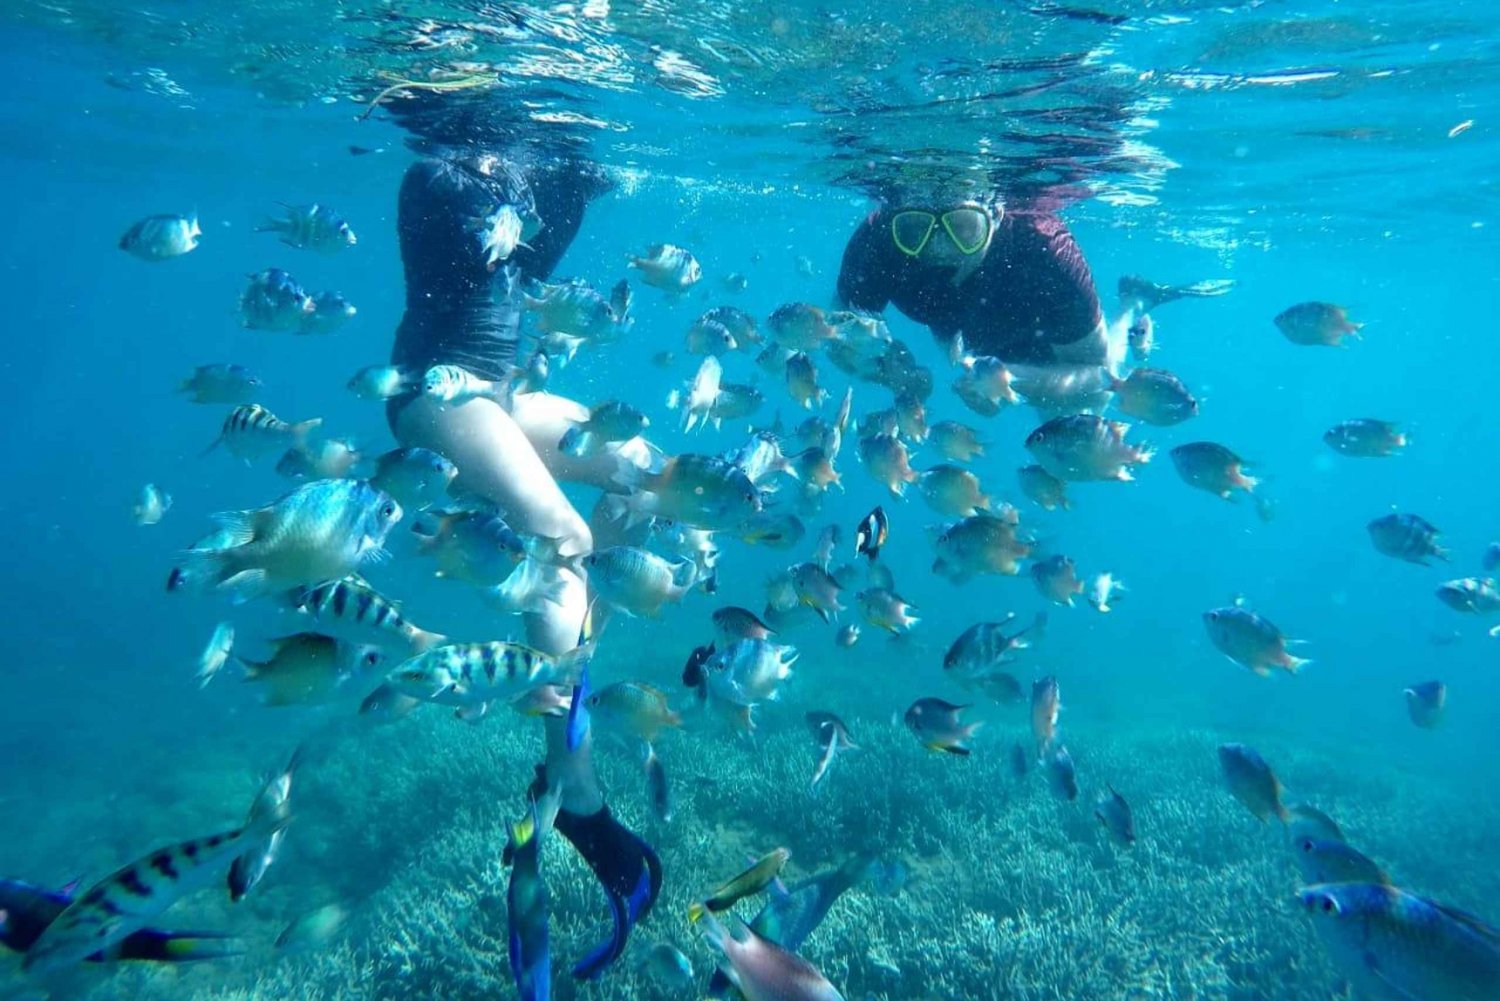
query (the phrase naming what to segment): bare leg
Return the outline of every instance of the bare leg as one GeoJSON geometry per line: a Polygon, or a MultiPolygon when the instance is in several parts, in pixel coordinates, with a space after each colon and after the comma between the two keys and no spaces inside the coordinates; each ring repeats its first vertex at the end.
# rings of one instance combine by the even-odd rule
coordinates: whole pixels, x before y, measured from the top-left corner
{"type": "MultiPolygon", "coordinates": [[[[481,398],[457,405],[442,405],[421,396],[400,409],[396,422],[397,436],[404,445],[430,448],[449,458],[459,469],[458,487],[491,500],[502,508],[510,524],[520,532],[561,539],[562,555],[582,555],[592,551],[592,535],[586,523],[569,503],[541,458],[511,417],[496,403],[481,398]]],[[[546,718],[548,780],[563,787],[563,807],[571,812],[592,813],[604,804],[593,770],[588,742],[569,755],[565,745],[565,720],[546,718]]],[[[587,610],[587,584],[569,569],[550,568],[567,582],[563,601],[544,614],[523,616],[528,643],[553,655],[574,648],[587,610]]]]}

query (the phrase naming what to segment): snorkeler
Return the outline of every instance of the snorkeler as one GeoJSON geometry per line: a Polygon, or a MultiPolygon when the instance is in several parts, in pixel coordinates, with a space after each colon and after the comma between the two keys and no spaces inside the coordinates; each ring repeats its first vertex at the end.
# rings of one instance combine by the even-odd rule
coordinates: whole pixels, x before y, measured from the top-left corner
{"type": "MultiPolygon", "coordinates": [[[[406,172],[399,195],[398,225],[407,296],[406,312],[396,334],[392,364],[420,372],[439,364],[459,366],[481,380],[506,381],[517,361],[522,305],[521,281],[548,277],[575,237],[588,203],[609,187],[599,172],[573,158],[549,158],[527,150],[499,154],[455,141],[412,165],[406,172]],[[496,241],[485,230],[513,216],[525,222],[519,238],[496,241]]],[[[449,458],[460,470],[456,488],[495,503],[518,532],[553,540],[564,565],[546,566],[560,600],[523,617],[528,644],[550,654],[561,654],[575,647],[589,607],[586,582],[571,566],[594,549],[591,529],[560,490],[558,478],[597,483],[608,474],[560,452],[556,447],[566,430],[589,416],[586,407],[538,391],[515,396],[508,404],[487,397],[446,404],[413,393],[390,401],[388,419],[401,445],[427,447],[449,458]]],[[[538,768],[538,783],[562,790],[562,804],[554,826],[584,858],[608,895],[614,933],[573,969],[576,978],[595,978],[622,953],[631,927],[651,909],[661,886],[660,864],[650,847],[612,817],[595,774],[588,738],[570,749],[565,719],[546,717],[546,761],[538,768]]]]}
{"type": "Polygon", "coordinates": [[[1104,366],[1113,371],[1124,357],[1124,327],[1132,314],[1143,315],[1156,305],[1176,298],[1217,295],[1229,289],[1226,281],[1179,287],[1159,286],[1131,276],[1120,280],[1120,293],[1128,311],[1114,326],[1106,323],[1090,268],[1075,240],[1048,200],[1009,205],[995,194],[977,198],[890,200],[866,217],[847,243],[838,280],[838,297],[846,307],[878,313],[889,304],[928,328],[955,357],[958,337],[964,353],[998,358],[1010,366],[1104,366]]]}

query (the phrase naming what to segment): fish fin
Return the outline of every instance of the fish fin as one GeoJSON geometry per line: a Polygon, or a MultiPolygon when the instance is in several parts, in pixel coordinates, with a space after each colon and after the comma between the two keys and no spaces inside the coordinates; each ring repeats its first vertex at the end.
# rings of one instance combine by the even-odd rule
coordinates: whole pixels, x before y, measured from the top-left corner
{"type": "Polygon", "coordinates": [[[1300,658],[1287,654],[1286,659],[1285,668],[1289,673],[1296,674],[1305,666],[1312,662],[1310,658],[1300,658]]]}
{"type": "Polygon", "coordinates": [[[210,518],[220,529],[217,534],[225,538],[225,543],[214,550],[192,550],[188,552],[217,552],[247,544],[255,539],[257,532],[256,525],[257,519],[255,511],[230,511],[216,513],[210,518]]]}
{"type": "Polygon", "coordinates": [[[490,708],[490,702],[486,701],[475,705],[464,706],[455,710],[455,718],[473,724],[479,723],[487,714],[490,708]]]}
{"type": "Polygon", "coordinates": [[[276,590],[269,583],[267,572],[262,568],[254,567],[242,570],[225,579],[217,585],[218,589],[231,592],[233,604],[242,604],[252,599],[266,595],[276,590]]]}

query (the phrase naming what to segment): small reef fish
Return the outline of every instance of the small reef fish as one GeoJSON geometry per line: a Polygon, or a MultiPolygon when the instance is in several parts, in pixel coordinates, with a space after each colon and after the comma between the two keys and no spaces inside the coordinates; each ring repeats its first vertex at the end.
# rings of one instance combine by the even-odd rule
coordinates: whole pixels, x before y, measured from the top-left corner
{"type": "Polygon", "coordinates": [[[1209,637],[1216,648],[1232,661],[1263,677],[1268,677],[1274,667],[1295,674],[1310,661],[1290,654],[1286,648],[1292,642],[1268,619],[1240,606],[1225,606],[1203,613],[1203,618],[1209,637]]]}
{"type": "Polygon", "coordinates": [[[978,574],[1015,575],[1019,573],[1019,561],[1031,554],[1031,545],[1017,537],[1015,522],[1009,518],[982,512],[936,531],[934,543],[937,555],[931,570],[955,584],[963,584],[978,574]]]}
{"type": "Polygon", "coordinates": [[[1328,840],[1344,840],[1342,832],[1336,822],[1325,813],[1309,804],[1299,803],[1288,807],[1288,820],[1286,824],[1288,838],[1294,841],[1304,836],[1328,840]]]}
{"type": "Polygon", "coordinates": [[[961,362],[964,371],[952,384],[953,391],[970,410],[982,416],[991,417],[999,413],[1002,408],[1020,402],[1020,397],[1013,385],[1014,379],[1012,372],[997,358],[986,356],[964,358],[961,362]]]}
{"type": "Polygon", "coordinates": [[[1260,481],[1244,472],[1245,461],[1228,448],[1213,442],[1200,441],[1177,446],[1170,453],[1174,466],[1181,479],[1190,486],[1213,494],[1225,500],[1231,500],[1236,489],[1252,494],[1260,481]]]}
{"type": "Polygon", "coordinates": [[[295,332],[301,335],[323,335],[333,333],[357,315],[358,310],[342,293],[335,291],[324,291],[313,296],[313,308],[303,316],[300,324],[295,332]]]}
{"type": "Polygon", "coordinates": [[[1091,414],[1076,414],[1051,419],[1030,433],[1025,442],[1025,447],[1048,473],[1064,481],[1112,480],[1129,481],[1133,478],[1129,467],[1149,462],[1154,452],[1149,446],[1132,445],[1124,440],[1130,426],[1122,422],[1110,421],[1091,414]]]}
{"type": "Polygon", "coordinates": [[[1288,341],[1301,346],[1342,346],[1343,337],[1351,335],[1357,338],[1364,324],[1350,321],[1343,307],[1321,302],[1304,302],[1288,308],[1274,318],[1274,323],[1288,341]]]}
{"type": "Polygon", "coordinates": [[[223,404],[236,405],[250,403],[262,386],[261,379],[244,366],[230,363],[217,363],[197,367],[192,374],[181,382],[177,391],[189,395],[190,402],[200,404],[223,404]]]}
{"type": "Polygon", "coordinates": [[[818,307],[804,303],[789,303],[777,307],[769,317],[768,325],[775,338],[775,343],[786,349],[796,352],[812,351],[840,337],[840,330],[829,322],[827,315],[818,307]]]}
{"type": "Polygon", "coordinates": [[[345,926],[350,915],[349,908],[339,903],[332,903],[302,914],[291,921],[275,940],[274,947],[279,950],[293,952],[324,948],[333,942],[345,926]]]}
{"type": "Polygon", "coordinates": [[[817,369],[811,357],[803,351],[795,351],[786,357],[784,368],[785,379],[789,394],[793,402],[806,409],[817,409],[828,399],[828,392],[819,386],[817,369]]]}
{"type": "Polygon", "coordinates": [[[695,528],[714,530],[734,527],[763,508],[760,491],[741,468],[717,456],[683,453],[665,461],[659,471],[632,473],[633,492],[621,502],[629,527],[651,517],[670,520],[695,528]]]}
{"type": "Polygon", "coordinates": [[[1333,450],[1347,456],[1368,458],[1393,456],[1403,451],[1409,443],[1408,437],[1395,423],[1371,418],[1362,418],[1341,422],[1324,433],[1323,441],[1333,450]]]}
{"type": "Polygon", "coordinates": [[[617,609],[631,616],[658,617],[665,605],[679,603],[697,583],[697,567],[690,561],[673,563],[645,549],[631,546],[616,546],[592,552],[581,560],[589,573],[589,580],[601,598],[617,609]]]}
{"type": "MultiPolygon", "coordinates": [[[[258,885],[278,856],[286,834],[285,828],[280,826],[249,846],[249,850],[235,859],[229,869],[227,881],[231,902],[239,903],[258,885]]],[[[290,800],[294,778],[303,753],[300,746],[293,754],[284,768],[270,777],[252,802],[245,824],[246,829],[257,829],[271,825],[275,818],[290,815],[290,800]]]]}
{"type": "Polygon", "coordinates": [[[973,428],[956,421],[941,421],[931,427],[929,433],[929,440],[933,447],[945,458],[951,461],[965,463],[969,462],[976,456],[983,456],[985,452],[985,443],[980,440],[979,433],[973,428]]]}
{"type": "Polygon", "coordinates": [[[878,434],[859,441],[859,456],[866,470],[875,481],[888,489],[893,496],[899,499],[904,497],[906,486],[918,481],[918,473],[910,467],[909,453],[904,443],[894,435],[878,434]]]}
{"type": "Polygon", "coordinates": [[[1448,581],[1438,587],[1435,593],[1444,604],[1456,611],[1465,613],[1484,614],[1500,611],[1500,587],[1493,578],[1470,577],[1448,581]]]}
{"type": "Polygon", "coordinates": [[[282,204],[284,213],[281,219],[269,219],[256,228],[255,232],[273,232],[281,234],[281,242],[293,248],[314,250],[319,253],[330,255],[357,244],[357,237],[347,222],[331,207],[317,203],[300,206],[282,204]]]}
{"type": "Polygon", "coordinates": [[[418,375],[402,367],[390,365],[372,365],[361,369],[352,376],[347,384],[347,388],[358,397],[368,400],[381,401],[416,392],[421,388],[422,381],[418,375]]]}
{"type": "Polygon", "coordinates": [[[132,510],[133,517],[138,526],[149,526],[158,524],[173,504],[172,496],[149,482],[142,488],[138,499],[132,510]]]}
{"type": "Polygon", "coordinates": [[[1137,316],[1127,330],[1127,343],[1131,360],[1139,364],[1147,363],[1156,346],[1153,318],[1148,313],[1137,316]]]}
{"type": "Polygon", "coordinates": [[[290,332],[300,331],[306,318],[316,311],[316,300],[288,273],[276,267],[251,274],[239,302],[242,324],[249,329],[290,332]]]}
{"type": "Polygon", "coordinates": [[[326,438],[313,443],[297,444],[287,450],[277,464],[276,472],[286,478],[295,480],[338,479],[348,476],[363,459],[363,455],[350,439],[326,438]]]}
{"type": "Polygon", "coordinates": [[[960,756],[969,756],[972,752],[967,743],[983,722],[965,723],[959,718],[962,711],[970,707],[966,705],[956,705],[936,697],[927,697],[914,701],[904,713],[903,722],[923,746],[932,751],[941,751],[960,756]]]}
{"type": "Polygon", "coordinates": [[[751,866],[722,884],[703,900],[690,905],[688,915],[690,921],[695,924],[709,914],[719,913],[727,910],[740,900],[762,892],[777,878],[792,854],[785,847],[778,847],[755,861],[751,866]]]}
{"type": "Polygon", "coordinates": [[[1112,574],[1107,572],[1096,575],[1089,584],[1086,593],[1086,599],[1093,608],[1102,613],[1108,613],[1128,592],[1122,582],[1112,574]]]}
{"type": "Polygon", "coordinates": [[[842,627],[836,635],[835,642],[841,648],[847,649],[855,645],[859,640],[861,633],[860,627],[856,624],[851,623],[842,627]]]}
{"type": "MultiPolygon", "coordinates": [[[[536,315],[539,330],[544,334],[561,334],[587,342],[604,343],[618,338],[628,326],[628,319],[619,315],[609,301],[597,291],[583,283],[564,282],[556,285],[541,285],[536,296],[528,295],[522,299],[522,306],[536,315]]],[[[571,357],[571,352],[563,351],[564,356],[571,357]]]]}
{"type": "Polygon", "coordinates": [[[1132,810],[1126,800],[1110,785],[1097,799],[1095,807],[1095,815],[1103,827],[1116,842],[1127,847],[1136,843],[1136,834],[1132,810]]]}
{"type": "Polygon", "coordinates": [[[971,516],[990,507],[990,498],[984,491],[977,476],[970,471],[953,464],[939,464],[920,473],[915,483],[927,504],[941,515],[958,518],[971,516]]]}
{"type": "Polygon", "coordinates": [[[1406,513],[1395,513],[1372,520],[1367,527],[1372,543],[1377,551],[1386,556],[1423,566],[1429,566],[1429,560],[1434,558],[1446,562],[1449,558],[1447,551],[1437,544],[1438,529],[1418,515],[1406,513]]]}
{"type": "Polygon", "coordinates": [[[1500,995],[1500,930],[1475,916],[1391,886],[1374,883],[1342,883],[1307,887],[1296,892],[1298,901],[1309,914],[1338,971],[1351,982],[1356,995],[1371,998],[1408,998],[1426,1001],[1479,1001],[1500,995]]]}
{"type": "Polygon", "coordinates": [[[231,654],[235,636],[234,628],[230,622],[221,622],[216,626],[199,658],[199,669],[196,676],[200,689],[206,686],[226,664],[231,654]]]}
{"type": "Polygon", "coordinates": [[[633,406],[612,399],[592,407],[587,420],[570,428],[558,442],[558,449],[566,454],[581,457],[597,454],[610,444],[629,440],[642,434],[650,425],[649,418],[633,406]]]}
{"type": "Polygon", "coordinates": [[[711,355],[704,358],[688,388],[686,395],[674,392],[667,402],[670,409],[682,409],[682,430],[689,431],[703,427],[713,420],[712,412],[721,394],[722,365],[718,359],[711,355]]]}
{"type": "Polygon", "coordinates": [[[426,370],[422,378],[422,392],[426,397],[445,404],[459,404],[476,399],[502,400],[507,396],[507,384],[482,379],[460,366],[443,364],[432,366],[426,370]]]}
{"type": "Polygon", "coordinates": [[[690,354],[721,357],[735,351],[739,345],[733,333],[723,324],[715,320],[699,317],[688,330],[685,336],[685,349],[690,354]]]}
{"type": "Polygon", "coordinates": [[[186,254],[197,248],[203,233],[196,213],[190,216],[163,214],[148,216],[133,224],[119,240],[118,245],[120,249],[142,260],[156,262],[186,254]]]}
{"type": "Polygon", "coordinates": [[[856,596],[867,624],[886,630],[894,636],[905,635],[921,621],[913,613],[917,609],[898,595],[886,588],[874,587],[859,592],[856,596]]]}
{"type": "Polygon", "coordinates": [[[1048,676],[1033,682],[1030,709],[1030,719],[1036,758],[1040,763],[1057,739],[1057,724],[1061,708],[1060,687],[1055,676],[1048,676]]]}
{"type": "Polygon", "coordinates": [[[600,731],[619,735],[654,745],[664,729],[682,727],[682,717],[672,710],[665,693],[645,683],[633,682],[616,682],[589,694],[586,703],[595,726],[600,731]]]}
{"type": "Polygon", "coordinates": [[[1012,614],[1000,621],[976,623],[968,628],[951,644],[943,659],[943,669],[961,685],[984,689],[987,683],[1002,677],[1008,681],[1004,691],[1014,691],[1015,699],[1020,699],[1019,684],[1001,669],[1016,660],[1011,652],[1027,649],[1030,644],[1029,633],[1037,633],[1045,623],[1045,615],[1039,615],[1036,623],[1008,635],[1006,629],[1016,617],[1012,614]]]}
{"type": "Polygon", "coordinates": [[[1051,749],[1042,762],[1046,771],[1049,786],[1055,795],[1062,799],[1069,801],[1077,800],[1079,789],[1076,776],[1076,767],[1069,751],[1064,745],[1059,744],[1051,749]]]}
{"type": "Polygon", "coordinates": [[[376,458],[374,472],[369,479],[370,486],[386,493],[399,503],[403,510],[419,511],[445,499],[447,489],[459,473],[456,466],[444,456],[425,448],[413,447],[395,449],[376,458]]]}
{"type": "Polygon", "coordinates": [[[640,962],[640,966],[650,980],[664,991],[678,993],[690,990],[694,980],[694,969],[688,957],[675,947],[667,943],[657,943],[652,945],[640,962]]]}
{"type": "Polygon", "coordinates": [[[790,567],[791,579],[799,603],[810,607],[826,622],[832,622],[845,607],[838,601],[843,587],[824,568],[813,562],[803,562],[790,567]]]}
{"type": "Polygon", "coordinates": [[[1305,835],[1292,840],[1292,850],[1304,885],[1328,883],[1388,883],[1387,875],[1372,860],[1340,839],[1328,839],[1305,835]]]}
{"type": "Polygon", "coordinates": [[[1084,593],[1084,584],[1078,577],[1075,563],[1070,557],[1058,554],[1033,563],[1030,568],[1030,574],[1039,593],[1050,602],[1067,607],[1073,607],[1075,595],[1084,593]]]}
{"type": "Polygon", "coordinates": [[[784,550],[795,547],[805,534],[806,530],[804,523],[795,514],[761,511],[745,521],[736,532],[738,538],[750,545],[764,545],[772,549],[784,550]]]}
{"type": "Polygon", "coordinates": [[[1112,385],[1115,395],[1115,405],[1120,412],[1155,426],[1173,426],[1198,415],[1199,403],[1178,377],[1172,373],[1161,369],[1137,368],[1124,380],[1115,379],[1112,385]]]}
{"type": "Polygon", "coordinates": [[[669,244],[657,244],[650,247],[644,256],[629,256],[628,265],[639,270],[645,284],[671,292],[683,292],[702,279],[702,269],[695,257],[685,249],[669,244]]]}
{"type": "Polygon", "coordinates": [[[304,445],[312,431],[323,423],[320,417],[296,423],[284,422],[273,413],[260,405],[251,403],[238,406],[232,410],[223,423],[219,437],[205,449],[205,454],[221,444],[233,455],[249,465],[255,460],[277,450],[304,445]]]}
{"type": "Polygon", "coordinates": [[[296,589],[290,595],[290,605],[327,627],[382,642],[395,638],[405,643],[416,653],[446,641],[442,635],[419,628],[403,616],[397,603],[384,596],[362,579],[353,576],[296,589]]]}
{"type": "Polygon", "coordinates": [[[1069,510],[1071,505],[1066,493],[1066,483],[1050,473],[1040,465],[1033,464],[1018,469],[1019,484],[1023,493],[1031,500],[1047,511],[1069,510]]]}
{"type": "Polygon", "coordinates": [[[1289,823],[1290,815],[1282,801],[1283,790],[1279,781],[1263,757],[1254,749],[1243,744],[1229,743],[1218,747],[1218,757],[1227,786],[1233,795],[1263,824],[1274,816],[1284,824],[1289,823]]]}
{"type": "MultiPolygon", "coordinates": [[[[748,710],[764,701],[776,701],[780,698],[779,686],[789,675],[800,654],[794,647],[765,640],[741,639],[713,654],[703,665],[702,669],[708,692],[725,703],[748,710]]],[[[741,714],[746,729],[753,729],[753,720],[748,712],[741,714]]]]}
{"type": "Polygon", "coordinates": [[[826,774],[839,753],[859,749],[850,736],[846,724],[834,714],[822,711],[806,712],[805,719],[818,749],[818,756],[809,787],[814,789],[826,774]]]}
{"type": "Polygon", "coordinates": [[[257,662],[239,658],[245,671],[244,680],[262,686],[264,703],[269,706],[327,703],[347,682],[372,675],[386,662],[383,652],[374,645],[349,643],[320,633],[303,632],[271,640],[273,653],[268,660],[257,662]]]}
{"type": "Polygon", "coordinates": [[[748,609],[736,606],[724,606],[713,612],[711,618],[718,635],[719,641],[728,644],[740,639],[769,639],[776,632],[748,609]]]}
{"type": "Polygon", "coordinates": [[[411,697],[454,707],[467,713],[466,718],[483,714],[492,702],[513,703],[529,695],[532,690],[543,685],[572,686],[591,660],[595,644],[591,641],[556,657],[516,642],[496,641],[483,643],[454,643],[438,645],[401,663],[388,675],[387,682],[398,692],[411,697]]]}
{"type": "Polygon", "coordinates": [[[1403,690],[1409,715],[1414,725],[1423,729],[1433,729],[1441,724],[1445,715],[1447,688],[1443,682],[1434,680],[1416,684],[1403,690]]]}
{"type": "Polygon", "coordinates": [[[502,263],[507,262],[518,247],[530,249],[524,241],[526,225],[516,205],[502,204],[483,217],[475,221],[474,228],[487,269],[492,272],[496,271],[502,263]]]}
{"type": "Polygon", "coordinates": [[[321,480],[305,484],[266,507],[256,510],[220,513],[215,519],[221,528],[213,537],[183,554],[180,569],[185,580],[229,593],[238,601],[354,574],[364,562],[380,558],[388,533],[403,514],[399,505],[384,493],[359,480],[321,480]]]}
{"type": "Polygon", "coordinates": [[[877,559],[880,551],[887,541],[889,533],[889,525],[887,517],[882,507],[877,506],[861,520],[855,532],[856,555],[864,554],[872,564],[877,559]]]}

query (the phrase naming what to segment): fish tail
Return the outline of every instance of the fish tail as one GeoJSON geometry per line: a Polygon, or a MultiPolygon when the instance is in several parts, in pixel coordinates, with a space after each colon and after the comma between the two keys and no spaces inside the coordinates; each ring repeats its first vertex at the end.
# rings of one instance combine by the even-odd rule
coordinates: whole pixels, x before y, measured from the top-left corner
{"type": "Polygon", "coordinates": [[[1297,674],[1301,668],[1312,662],[1310,658],[1302,658],[1286,653],[1282,662],[1282,666],[1290,673],[1297,674]]]}
{"type": "Polygon", "coordinates": [[[407,640],[414,653],[421,653],[448,642],[448,637],[442,634],[418,628],[412,627],[407,635],[407,640]]]}
{"type": "Polygon", "coordinates": [[[290,425],[290,433],[297,447],[305,448],[310,434],[323,423],[322,418],[314,418],[290,425]]]}

